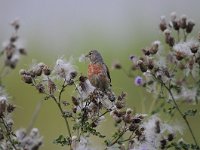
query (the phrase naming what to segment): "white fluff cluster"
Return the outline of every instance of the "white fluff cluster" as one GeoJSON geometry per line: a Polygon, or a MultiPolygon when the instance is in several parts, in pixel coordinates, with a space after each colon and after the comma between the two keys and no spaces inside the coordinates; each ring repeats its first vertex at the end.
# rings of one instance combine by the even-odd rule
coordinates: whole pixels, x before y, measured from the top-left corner
{"type": "Polygon", "coordinates": [[[90,82],[87,78],[83,83],[82,81],[82,83],[79,87],[78,85],[78,89],[82,98],[84,99],[88,97],[95,89],[95,88],[90,82]]]}
{"type": "Polygon", "coordinates": [[[72,149],[75,150],[94,150],[94,148],[91,148],[91,146],[87,138],[82,136],[81,136],[79,141],[77,137],[78,136],[73,136],[72,139],[72,149]]]}
{"type": "Polygon", "coordinates": [[[175,92],[174,94],[175,96],[173,97],[177,100],[186,101],[184,102],[191,103],[195,103],[197,93],[197,89],[196,88],[192,88],[190,89],[183,86],[181,89],[181,92],[177,94],[175,92]]]}
{"type": "Polygon", "coordinates": [[[42,144],[43,137],[41,137],[38,129],[37,128],[33,128],[28,135],[25,129],[20,129],[16,131],[16,140],[20,143],[17,146],[20,150],[23,149],[31,150],[32,149],[36,150],[39,149],[39,148],[42,144]]]}
{"type": "Polygon", "coordinates": [[[165,133],[169,133],[175,135],[175,129],[170,125],[162,122],[160,118],[157,116],[151,116],[148,120],[148,121],[143,123],[143,127],[145,128],[144,135],[144,141],[142,142],[138,141],[138,142],[134,144],[134,147],[130,150],[155,150],[160,149],[161,144],[160,141],[165,137],[165,133]]]}
{"type": "Polygon", "coordinates": [[[75,72],[75,68],[74,67],[71,63],[66,61],[62,59],[57,59],[56,64],[54,68],[55,75],[56,73],[60,79],[61,78],[68,80],[71,78],[71,73],[75,72]]]}
{"type": "Polygon", "coordinates": [[[195,39],[191,39],[186,42],[180,42],[174,45],[173,49],[175,52],[179,52],[184,54],[186,56],[191,56],[194,54],[191,52],[191,48],[194,47],[199,47],[199,45],[198,41],[194,40],[195,39]]]}
{"type": "Polygon", "coordinates": [[[79,62],[86,62],[87,59],[85,55],[83,53],[79,58],[79,62]]]}

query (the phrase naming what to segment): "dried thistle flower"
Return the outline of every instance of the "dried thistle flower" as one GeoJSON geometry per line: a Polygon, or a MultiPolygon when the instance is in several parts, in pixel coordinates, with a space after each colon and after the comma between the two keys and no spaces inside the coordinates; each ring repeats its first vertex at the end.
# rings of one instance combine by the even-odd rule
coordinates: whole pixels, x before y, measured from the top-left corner
{"type": "Polygon", "coordinates": [[[56,64],[54,68],[55,75],[56,74],[57,74],[59,78],[64,78],[62,79],[70,80],[72,76],[71,75],[72,72],[76,72],[73,65],[69,62],[66,61],[62,59],[58,59],[56,62],[56,64]]]}
{"type": "Polygon", "coordinates": [[[186,54],[185,53],[180,51],[176,51],[176,54],[175,55],[177,60],[180,61],[185,58],[186,54]]]}
{"type": "Polygon", "coordinates": [[[173,47],[175,43],[175,40],[173,36],[172,38],[171,31],[168,29],[167,28],[164,32],[165,36],[165,42],[171,47],[173,47]]]}
{"type": "Polygon", "coordinates": [[[170,47],[173,47],[175,43],[174,37],[170,36],[166,38],[166,43],[169,44],[170,47]]]}
{"type": "Polygon", "coordinates": [[[181,28],[184,29],[186,28],[187,24],[187,16],[186,15],[182,15],[179,22],[181,28]]]}
{"type": "Polygon", "coordinates": [[[17,18],[15,19],[10,23],[14,28],[16,30],[18,30],[20,26],[19,19],[17,18]]]}
{"type": "Polygon", "coordinates": [[[163,32],[167,27],[166,19],[165,16],[161,16],[161,20],[159,26],[160,30],[163,32]]]}
{"type": "Polygon", "coordinates": [[[79,101],[76,97],[72,96],[72,101],[75,106],[78,106],[80,104],[79,101]]]}
{"type": "Polygon", "coordinates": [[[36,85],[36,89],[37,89],[39,93],[45,93],[45,87],[41,82],[40,84],[36,85]]]}
{"type": "Polygon", "coordinates": [[[150,49],[147,49],[143,48],[142,51],[143,52],[145,56],[149,56],[151,53],[150,54],[150,49]]]}
{"type": "Polygon", "coordinates": [[[7,66],[11,68],[12,69],[14,69],[16,66],[20,58],[20,55],[24,55],[27,54],[26,49],[20,46],[20,48],[18,43],[19,39],[18,32],[17,32],[19,28],[20,24],[19,26],[19,20],[17,19],[15,20],[11,23],[12,28],[13,26],[15,31],[13,34],[12,34],[8,42],[4,42],[3,45],[3,49],[2,54],[5,54],[6,56],[6,58],[4,62],[5,66],[7,66]]]}
{"type": "Polygon", "coordinates": [[[198,49],[199,51],[200,44],[197,40],[193,39],[191,39],[187,41],[187,44],[193,54],[197,53],[198,49]]]}
{"type": "Polygon", "coordinates": [[[142,72],[146,72],[147,71],[147,67],[143,60],[140,59],[140,61],[139,59],[137,63],[139,67],[142,72]]]}
{"type": "Polygon", "coordinates": [[[152,70],[154,67],[154,61],[152,59],[148,59],[148,63],[147,61],[148,65],[147,63],[148,69],[152,70]]]}
{"type": "Polygon", "coordinates": [[[7,104],[7,98],[4,96],[0,96],[0,116],[1,118],[4,114],[6,110],[7,104]]]}
{"type": "Polygon", "coordinates": [[[27,55],[27,50],[24,48],[20,48],[18,49],[20,54],[23,55],[27,55]]]}
{"type": "Polygon", "coordinates": [[[123,101],[116,101],[115,104],[116,108],[121,109],[125,106],[125,102],[123,101]]]}
{"type": "Polygon", "coordinates": [[[160,41],[154,41],[152,44],[152,46],[149,51],[151,55],[152,53],[152,55],[155,54],[156,54],[159,49],[160,43],[160,41]]]}
{"type": "Polygon", "coordinates": [[[42,63],[37,64],[33,65],[30,71],[32,72],[34,76],[41,76],[42,74],[42,70],[44,66],[44,64],[42,63]]]}
{"type": "Polygon", "coordinates": [[[173,29],[178,31],[180,28],[180,23],[178,19],[177,18],[176,12],[172,12],[171,15],[171,19],[172,27],[175,28],[173,29]]]}
{"type": "Polygon", "coordinates": [[[177,15],[176,12],[172,12],[170,15],[171,21],[175,21],[177,19],[177,15]]]}
{"type": "Polygon", "coordinates": [[[75,71],[70,73],[70,78],[73,79],[77,77],[77,72],[75,71]]]}
{"type": "Polygon", "coordinates": [[[51,73],[51,69],[46,65],[45,64],[42,68],[42,70],[44,74],[44,75],[49,76],[51,73]]]}
{"type": "Polygon", "coordinates": [[[174,44],[173,50],[176,52],[175,55],[177,59],[177,60],[181,60],[187,56],[191,56],[192,55],[190,47],[191,46],[194,44],[190,44],[193,42],[181,42],[179,43],[175,45],[174,44]]]}
{"type": "Polygon", "coordinates": [[[112,65],[112,69],[121,69],[122,67],[122,65],[118,62],[114,62],[112,65]]]}
{"type": "Polygon", "coordinates": [[[50,94],[54,94],[54,92],[55,92],[57,88],[56,89],[56,85],[50,78],[48,81],[48,89],[50,94]]]}
{"type": "Polygon", "coordinates": [[[186,27],[186,31],[187,33],[191,33],[193,29],[193,28],[195,25],[194,21],[193,20],[189,20],[187,26],[186,27]]]}
{"type": "Polygon", "coordinates": [[[83,98],[84,97],[85,98],[89,96],[95,89],[94,85],[93,87],[92,85],[88,79],[87,78],[87,77],[82,76],[79,78],[80,84],[79,82],[79,87],[78,88],[83,98]]]}
{"type": "Polygon", "coordinates": [[[10,104],[8,104],[7,108],[7,112],[10,113],[12,113],[16,107],[14,105],[10,104]]]}
{"type": "Polygon", "coordinates": [[[27,74],[23,74],[22,76],[22,80],[26,83],[28,84],[32,84],[32,79],[31,75],[27,74]]]}

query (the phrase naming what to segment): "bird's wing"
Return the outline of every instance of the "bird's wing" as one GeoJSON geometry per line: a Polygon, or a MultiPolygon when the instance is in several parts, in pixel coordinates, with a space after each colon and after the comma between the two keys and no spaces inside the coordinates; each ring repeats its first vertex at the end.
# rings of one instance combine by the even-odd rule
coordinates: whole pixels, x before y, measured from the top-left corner
{"type": "Polygon", "coordinates": [[[104,70],[106,70],[106,74],[109,79],[109,80],[111,84],[111,79],[109,70],[106,64],[104,64],[104,70]]]}

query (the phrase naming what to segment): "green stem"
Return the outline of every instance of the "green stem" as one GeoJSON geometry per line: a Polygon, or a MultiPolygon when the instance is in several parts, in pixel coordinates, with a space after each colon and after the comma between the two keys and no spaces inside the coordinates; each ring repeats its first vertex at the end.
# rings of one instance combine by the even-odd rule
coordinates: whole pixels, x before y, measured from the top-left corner
{"type": "Polygon", "coordinates": [[[59,103],[61,102],[61,98],[62,94],[63,93],[66,86],[65,84],[66,82],[66,78],[63,83],[61,91],[59,93],[59,99],[58,97],[59,103]]]}
{"type": "MultiPolygon", "coordinates": [[[[67,119],[64,115],[64,112],[61,106],[60,101],[59,99],[59,103],[56,98],[56,96],[55,98],[52,94],[51,96],[57,105],[61,113],[63,118],[64,118],[68,133],[70,137],[70,139],[72,139],[72,136],[69,124],[67,119]]],[[[72,149],[71,140],[69,145],[70,146],[70,150],[74,150],[72,149]]]]}
{"type": "Polygon", "coordinates": [[[192,129],[188,121],[186,116],[183,114],[175,100],[175,99],[170,88],[171,87],[169,87],[161,80],[157,78],[156,77],[153,73],[152,76],[162,84],[166,89],[170,95],[174,104],[174,105],[181,116],[184,120],[189,130],[195,144],[195,145],[199,147],[197,141],[195,137],[192,129]]]}
{"type": "Polygon", "coordinates": [[[170,95],[175,106],[179,113],[186,123],[192,137],[196,146],[198,146],[198,144],[195,137],[192,129],[188,121],[186,116],[183,114],[175,100],[170,88],[168,88],[164,83],[164,87],[166,88],[170,95]]]}
{"type": "MultiPolygon", "coordinates": [[[[43,93],[49,98],[51,97],[54,101],[58,107],[61,113],[63,118],[64,118],[68,133],[70,137],[70,139],[72,139],[72,136],[69,123],[67,119],[64,115],[64,112],[61,106],[61,101],[62,93],[63,93],[66,86],[66,84],[65,86],[66,80],[64,80],[61,91],[59,93],[59,97],[57,101],[57,98],[55,96],[47,93],[43,93]]],[[[34,79],[33,80],[33,85],[36,86],[36,83],[34,79]]],[[[71,144],[71,140],[70,142],[70,150],[72,150],[71,144]]]]}
{"type": "Polygon", "coordinates": [[[132,132],[130,136],[128,136],[130,137],[126,139],[119,142],[126,142],[131,140],[137,136],[134,135],[133,137],[134,132],[132,132]]]}
{"type": "Polygon", "coordinates": [[[180,39],[180,31],[178,29],[177,34],[177,40],[179,43],[180,39]]]}
{"type": "Polygon", "coordinates": [[[185,30],[183,30],[184,40],[185,43],[187,39],[187,34],[185,30]]]}
{"type": "Polygon", "coordinates": [[[119,139],[123,136],[126,131],[122,131],[120,134],[109,146],[113,146],[114,144],[118,142],[119,139]]]}
{"type": "Polygon", "coordinates": [[[64,117],[64,112],[62,108],[60,103],[56,101],[58,100],[52,95],[53,96],[51,96],[57,105],[61,113],[63,118],[64,118],[67,128],[68,133],[71,139],[71,137],[72,137],[69,124],[67,119],[68,118],[64,117]]]}
{"type": "Polygon", "coordinates": [[[92,121],[91,125],[92,124],[97,121],[98,121],[99,118],[105,115],[109,112],[111,111],[109,110],[106,111],[100,115],[99,114],[98,118],[93,121],[92,121]]]}
{"type": "Polygon", "coordinates": [[[126,132],[127,131],[126,124],[125,124],[123,129],[119,135],[115,140],[113,138],[114,141],[108,146],[112,146],[118,142],[118,141],[126,132]]]}

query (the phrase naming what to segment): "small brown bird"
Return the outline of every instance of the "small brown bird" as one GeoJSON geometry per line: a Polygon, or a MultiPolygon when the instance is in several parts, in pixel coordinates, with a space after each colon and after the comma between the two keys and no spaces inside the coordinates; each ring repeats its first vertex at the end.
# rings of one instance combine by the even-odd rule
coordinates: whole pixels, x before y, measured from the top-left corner
{"type": "Polygon", "coordinates": [[[110,91],[111,81],[110,74],[108,68],[104,62],[102,57],[100,53],[96,50],[91,50],[86,57],[88,57],[90,61],[90,63],[88,67],[88,78],[92,85],[97,88],[104,92],[110,91]]]}

